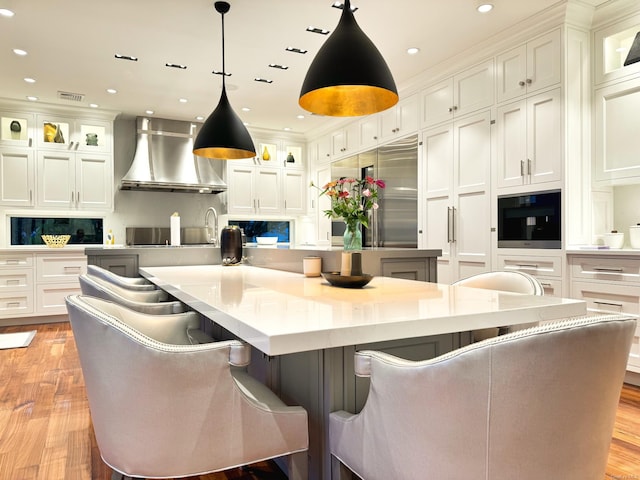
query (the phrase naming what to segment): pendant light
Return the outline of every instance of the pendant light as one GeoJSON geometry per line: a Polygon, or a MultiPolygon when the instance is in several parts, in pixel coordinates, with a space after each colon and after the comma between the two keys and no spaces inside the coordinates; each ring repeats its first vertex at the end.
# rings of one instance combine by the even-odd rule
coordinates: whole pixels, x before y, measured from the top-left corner
{"type": "Polygon", "coordinates": [[[630,65],[640,61],[640,32],[638,32],[635,37],[626,59],[624,63],[624,66],[630,65]]]}
{"type": "Polygon", "coordinates": [[[345,0],[340,20],[335,30],[320,49],[309,68],[302,86],[299,101],[301,107],[313,113],[330,116],[343,117],[367,115],[388,109],[398,102],[398,94],[394,79],[383,57],[373,43],[359,27],[351,10],[350,1],[345,0]]]}
{"type": "Polygon", "coordinates": [[[225,51],[224,16],[230,9],[230,3],[217,0],[214,5],[217,12],[221,14],[222,22],[222,93],[218,105],[204,123],[197,136],[194,143],[193,153],[198,156],[215,159],[224,159],[229,160],[250,158],[256,155],[254,144],[247,129],[232,108],[227,97],[225,82],[226,73],[225,66],[225,51]]]}

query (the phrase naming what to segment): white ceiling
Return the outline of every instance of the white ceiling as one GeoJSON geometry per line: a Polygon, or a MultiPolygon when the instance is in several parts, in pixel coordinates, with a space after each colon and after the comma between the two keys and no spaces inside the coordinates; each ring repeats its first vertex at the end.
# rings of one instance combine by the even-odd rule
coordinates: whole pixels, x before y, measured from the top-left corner
{"type": "MultiPolygon", "coordinates": [[[[157,117],[192,120],[198,115],[207,116],[218,103],[222,78],[211,70],[221,70],[221,21],[212,0],[0,0],[0,6],[13,1],[14,18],[0,18],[0,97],[25,99],[27,95],[36,95],[41,102],[80,106],[96,103],[102,108],[137,116],[151,108],[157,117]],[[57,91],[84,94],[81,104],[57,99],[57,91]],[[137,62],[114,59],[116,53],[139,57],[137,62]],[[29,55],[20,58],[11,52],[13,48],[25,49],[29,55]],[[187,65],[186,71],[167,67],[167,62],[187,65]],[[106,88],[117,88],[118,94],[106,94],[106,88]],[[33,77],[37,83],[27,84],[24,77],[33,77]]],[[[321,127],[327,119],[306,114],[297,103],[300,87],[309,64],[326,37],[305,31],[309,25],[333,30],[342,11],[331,7],[333,0],[230,0],[231,10],[225,17],[226,70],[233,75],[227,78],[227,89],[231,104],[242,119],[254,128],[289,129],[302,133],[321,127]],[[285,52],[287,45],[307,49],[307,55],[285,52]],[[286,71],[269,68],[269,62],[290,66],[286,71]],[[271,78],[272,84],[255,82],[254,77],[271,78]]],[[[476,0],[354,0],[356,20],[385,57],[399,88],[421,72],[535,14],[567,0],[494,0],[495,8],[491,13],[482,15],[475,11],[476,0]],[[413,57],[405,54],[407,47],[419,47],[422,51],[413,57]]]]}

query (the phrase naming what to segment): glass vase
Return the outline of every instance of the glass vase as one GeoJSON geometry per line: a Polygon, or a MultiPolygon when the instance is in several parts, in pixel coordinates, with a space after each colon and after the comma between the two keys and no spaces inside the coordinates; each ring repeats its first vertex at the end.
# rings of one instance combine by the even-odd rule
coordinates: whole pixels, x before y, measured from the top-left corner
{"type": "Polygon", "coordinates": [[[343,249],[346,251],[362,250],[362,241],[361,222],[351,222],[346,224],[345,231],[343,237],[343,249]]]}

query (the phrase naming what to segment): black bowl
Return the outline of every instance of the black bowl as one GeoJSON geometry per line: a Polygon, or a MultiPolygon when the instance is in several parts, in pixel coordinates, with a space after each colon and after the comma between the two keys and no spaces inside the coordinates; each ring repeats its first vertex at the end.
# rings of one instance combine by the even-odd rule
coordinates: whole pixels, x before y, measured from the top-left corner
{"type": "Polygon", "coordinates": [[[343,276],[338,273],[340,272],[327,272],[321,274],[331,285],[344,288],[361,288],[368,284],[373,277],[372,275],[364,274],[356,276],[343,276]]]}

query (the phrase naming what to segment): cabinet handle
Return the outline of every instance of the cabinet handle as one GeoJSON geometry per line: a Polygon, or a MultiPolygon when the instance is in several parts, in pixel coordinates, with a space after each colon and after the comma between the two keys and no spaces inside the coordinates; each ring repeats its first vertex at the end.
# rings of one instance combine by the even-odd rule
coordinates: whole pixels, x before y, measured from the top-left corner
{"type": "Polygon", "coordinates": [[[68,146],[68,150],[72,150],[73,147],[73,143],[75,142],[70,142],[68,146]]]}
{"type": "Polygon", "coordinates": [[[598,306],[602,306],[606,308],[606,307],[610,307],[608,308],[611,309],[611,307],[615,307],[619,313],[623,313],[623,305],[615,303],[598,301],[594,301],[594,304],[598,306]]]}
{"type": "Polygon", "coordinates": [[[597,272],[602,272],[619,273],[623,273],[623,268],[617,268],[599,267],[594,267],[593,270],[597,272]]]}
{"type": "Polygon", "coordinates": [[[373,139],[376,140],[379,138],[376,136],[374,136],[373,139]]]}
{"type": "Polygon", "coordinates": [[[530,177],[531,173],[531,160],[529,159],[527,159],[527,173],[530,177]]]}
{"type": "Polygon", "coordinates": [[[80,194],[78,190],[76,193],[76,206],[80,205],[79,204],[80,194]]]}
{"type": "Polygon", "coordinates": [[[284,203],[284,207],[286,211],[287,205],[287,203],[285,199],[284,203]]]}
{"type": "Polygon", "coordinates": [[[73,206],[74,202],[74,192],[71,192],[71,203],[73,206]]]}
{"type": "Polygon", "coordinates": [[[315,200],[312,199],[311,202],[311,208],[314,209],[315,209],[315,200]]]}
{"type": "Polygon", "coordinates": [[[28,147],[32,147],[32,138],[29,138],[28,141],[28,147]]]}
{"type": "Polygon", "coordinates": [[[453,243],[456,241],[455,234],[455,215],[456,207],[447,207],[447,239],[448,243],[453,243]]]}
{"type": "Polygon", "coordinates": [[[6,259],[5,263],[8,265],[18,265],[20,263],[19,259],[6,259]]]}
{"type": "Polygon", "coordinates": [[[529,85],[532,84],[532,79],[528,79],[530,78],[526,79],[526,83],[529,85]]]}
{"type": "Polygon", "coordinates": [[[6,305],[7,308],[11,308],[20,307],[20,302],[7,302],[6,305]]]}
{"type": "Polygon", "coordinates": [[[531,269],[538,269],[538,265],[536,264],[518,264],[517,266],[518,268],[531,269]]]}
{"type": "Polygon", "coordinates": [[[518,82],[519,86],[523,87],[524,85],[525,87],[525,82],[521,80],[521,81],[518,82]]]}
{"type": "Polygon", "coordinates": [[[551,288],[552,286],[552,284],[547,282],[540,282],[540,283],[543,287],[547,287],[551,288]]]}
{"type": "Polygon", "coordinates": [[[20,285],[20,280],[18,279],[7,279],[6,281],[6,285],[20,285]]]}
{"type": "Polygon", "coordinates": [[[32,204],[33,202],[33,192],[34,191],[30,190],[29,195],[29,203],[32,204]]]}
{"type": "Polygon", "coordinates": [[[63,267],[64,271],[72,270],[75,271],[80,271],[81,269],[81,267],[79,266],[65,266],[63,267]]]}
{"type": "Polygon", "coordinates": [[[522,159],[520,162],[520,174],[522,178],[524,175],[524,162],[522,159]]]}
{"type": "Polygon", "coordinates": [[[451,237],[451,207],[447,207],[447,243],[451,243],[452,242],[451,237]]]}
{"type": "Polygon", "coordinates": [[[79,146],[79,142],[75,142],[75,151],[77,151],[79,146]]]}
{"type": "Polygon", "coordinates": [[[448,110],[449,113],[452,113],[453,111],[453,107],[449,107],[448,110]]]}

